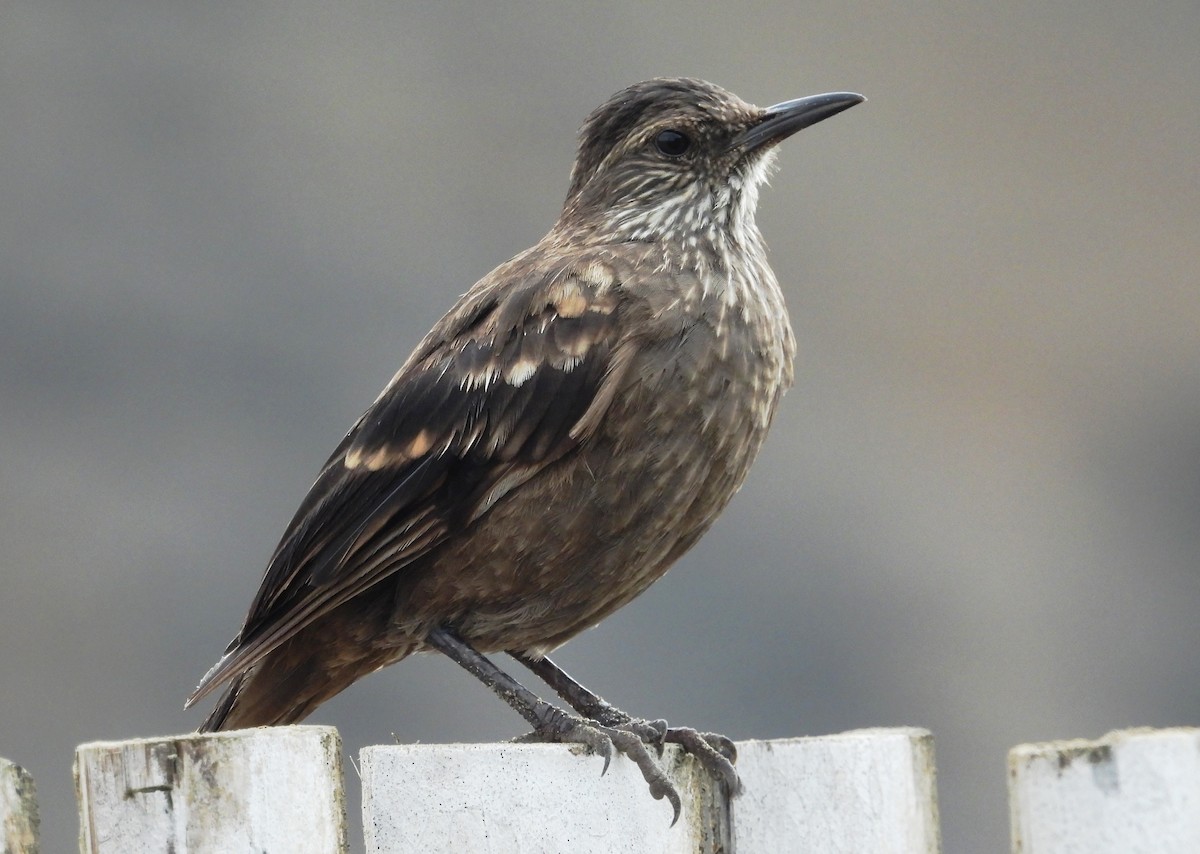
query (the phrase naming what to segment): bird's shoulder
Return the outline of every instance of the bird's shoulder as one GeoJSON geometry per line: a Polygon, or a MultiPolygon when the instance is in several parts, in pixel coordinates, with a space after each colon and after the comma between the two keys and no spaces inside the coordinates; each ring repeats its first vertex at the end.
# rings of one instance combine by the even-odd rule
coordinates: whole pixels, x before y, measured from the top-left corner
{"type": "Polygon", "coordinates": [[[433,452],[503,463],[520,457],[533,461],[555,454],[589,401],[597,394],[622,345],[637,334],[630,326],[629,297],[616,266],[595,252],[546,260],[522,255],[482,279],[432,328],[356,426],[343,458],[348,467],[372,469],[405,463],[433,452]],[[560,413],[566,423],[543,420],[553,412],[560,413]]]}

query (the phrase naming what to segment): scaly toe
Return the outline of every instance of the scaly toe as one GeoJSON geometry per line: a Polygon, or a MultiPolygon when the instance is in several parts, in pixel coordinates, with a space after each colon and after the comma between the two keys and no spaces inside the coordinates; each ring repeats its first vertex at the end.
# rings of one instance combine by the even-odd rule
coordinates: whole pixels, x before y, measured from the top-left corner
{"type": "Polygon", "coordinates": [[[741,794],[743,788],[738,774],[732,763],[736,756],[736,749],[732,741],[726,737],[711,733],[701,733],[689,728],[669,728],[664,735],[665,742],[678,744],[687,752],[694,756],[712,777],[724,783],[731,795],[741,794]]]}
{"type": "Polygon", "coordinates": [[[646,749],[645,743],[637,733],[622,729],[611,729],[607,734],[616,748],[637,765],[649,787],[652,796],[657,800],[666,797],[673,809],[672,826],[676,823],[681,813],[681,799],[676,789],[659,765],[655,762],[646,749]]]}
{"type": "MultiPolygon", "coordinates": [[[[522,737],[516,741],[535,740],[584,745],[604,758],[603,775],[608,770],[614,750],[626,756],[637,766],[648,785],[651,795],[656,799],[667,798],[673,809],[672,825],[677,821],[681,812],[681,798],[670,780],[648,752],[644,739],[648,736],[661,743],[660,729],[653,723],[638,722],[643,725],[612,727],[569,715],[553,707],[541,709],[541,718],[534,732],[522,737]]],[[[662,733],[667,732],[664,724],[662,733]]]]}

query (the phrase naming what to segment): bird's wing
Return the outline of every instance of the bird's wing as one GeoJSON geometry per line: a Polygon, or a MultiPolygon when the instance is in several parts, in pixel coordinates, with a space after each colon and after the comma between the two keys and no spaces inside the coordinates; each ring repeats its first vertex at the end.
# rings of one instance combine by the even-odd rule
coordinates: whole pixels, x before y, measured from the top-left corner
{"type": "Polygon", "coordinates": [[[241,632],[188,700],[189,706],[323,615],[430,551],[453,530],[479,518],[509,491],[585,441],[603,417],[638,344],[622,334],[623,292],[611,269],[596,261],[563,263],[551,270],[521,276],[503,267],[461,299],[426,338],[330,457],[277,547],[241,632]]]}

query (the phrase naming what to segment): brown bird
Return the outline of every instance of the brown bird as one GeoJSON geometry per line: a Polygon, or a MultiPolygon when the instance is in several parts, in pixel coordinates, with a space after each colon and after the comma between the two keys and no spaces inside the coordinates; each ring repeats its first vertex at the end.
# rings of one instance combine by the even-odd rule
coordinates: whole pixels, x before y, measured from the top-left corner
{"type": "Polygon", "coordinates": [[[865,100],[854,93],[828,93],[759,108],[714,85],[694,79],[653,79],[620,91],[586,119],[562,214],[544,239],[477,282],[433,328],[329,458],[278,545],[241,630],[186,703],[190,706],[224,683],[229,685],[201,731],[292,723],[368,673],[418,652],[440,650],[475,675],[531,723],[538,738],[590,745],[608,760],[614,747],[637,762],[655,797],[669,797],[678,816],[679,798],[644,746],[679,742],[736,792],[732,742],[721,736],[630,718],[567,676],[545,655],[643,592],[704,534],[742,483],[793,375],[794,341],[783,299],[754,219],[759,192],[781,139],[865,100]],[[578,714],[545,703],[483,656],[504,651],[545,680],[578,714]]]}

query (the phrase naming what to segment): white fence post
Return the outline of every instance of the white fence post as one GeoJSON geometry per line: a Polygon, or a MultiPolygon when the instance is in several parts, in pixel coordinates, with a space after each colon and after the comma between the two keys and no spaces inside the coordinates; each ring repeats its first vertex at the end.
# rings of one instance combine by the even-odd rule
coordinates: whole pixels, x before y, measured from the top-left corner
{"type": "MultiPolygon", "coordinates": [[[[738,767],[746,792],[729,803],[693,759],[671,746],[661,761],[684,800],[681,820],[672,828],[668,803],[652,800],[638,770],[629,760],[616,756],[606,777],[599,776],[602,759],[560,744],[379,745],[362,750],[364,836],[369,854],[439,851],[687,852],[733,854],[802,850],[808,854],[938,854],[940,847],[932,736],[922,729],[856,730],[834,736],[740,743],[738,767]]],[[[228,733],[81,745],[77,750],[75,771],[83,854],[234,851],[345,854],[347,849],[340,738],[328,727],[278,727],[228,733]]],[[[1008,754],[1012,850],[1022,854],[1192,854],[1200,853],[1200,728],[1118,731],[1096,741],[1077,740],[1018,746],[1008,754]]],[[[33,783],[26,771],[0,758],[0,822],[4,854],[35,854],[38,849],[38,814],[33,783]]]]}
{"type": "Polygon", "coordinates": [[[790,851],[887,854],[937,854],[940,850],[933,737],[927,730],[911,728],[861,730],[823,737],[739,743],[739,769],[746,792],[733,802],[735,853],[790,851]]]}
{"type": "Polygon", "coordinates": [[[1153,730],[1115,731],[1096,741],[1076,740],[1020,745],[1008,753],[1012,851],[1023,854],[1195,854],[1200,851],[1200,727],[1153,730]]]}
{"type": "Polygon", "coordinates": [[[335,728],[294,726],[82,745],[76,749],[75,776],[80,815],[80,850],[86,854],[149,854],[153,852],[286,852],[290,854],[344,854],[347,846],[340,738],[335,728]]]}
{"type": "Polygon", "coordinates": [[[32,777],[22,768],[0,757],[0,835],[0,850],[7,854],[37,854],[39,847],[39,824],[35,786],[32,777]]]}
{"type": "Polygon", "coordinates": [[[717,795],[705,771],[671,747],[663,761],[683,800],[683,815],[673,828],[668,804],[651,799],[639,772],[630,761],[616,756],[606,776],[600,777],[602,760],[563,746],[538,744],[400,745],[366,747],[361,754],[365,838],[368,854],[440,851],[571,852],[715,852],[744,854],[787,851],[889,854],[937,854],[939,845],[931,736],[921,729],[864,730],[832,736],[739,744],[738,768],[747,792],[730,804],[717,795]]]}

